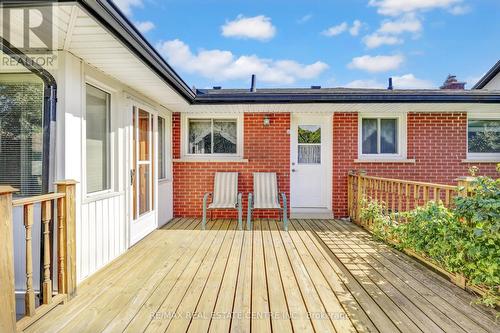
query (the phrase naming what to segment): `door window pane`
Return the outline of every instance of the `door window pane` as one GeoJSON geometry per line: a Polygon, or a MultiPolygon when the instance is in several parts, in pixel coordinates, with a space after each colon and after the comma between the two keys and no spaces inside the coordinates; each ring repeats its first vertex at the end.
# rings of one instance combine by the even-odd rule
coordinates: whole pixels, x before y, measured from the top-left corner
{"type": "Polygon", "coordinates": [[[472,119],[468,121],[468,151],[472,153],[500,153],[500,120],[476,120],[472,119]]]}
{"type": "Polygon", "coordinates": [[[0,185],[10,185],[20,190],[16,195],[28,196],[41,194],[42,190],[43,107],[43,82],[35,76],[30,74],[0,74],[0,185]]]}
{"type": "Polygon", "coordinates": [[[139,167],[139,215],[143,214],[150,211],[150,199],[151,201],[150,192],[151,192],[150,187],[150,164],[140,164],[139,167]]]}
{"type": "Polygon", "coordinates": [[[300,145],[299,143],[298,148],[298,163],[301,164],[321,164],[321,145],[314,144],[312,145],[300,145]]]}
{"type": "Polygon", "coordinates": [[[383,154],[393,154],[397,153],[397,119],[380,119],[380,131],[381,135],[380,142],[380,152],[383,154]]]}
{"type": "Polygon", "coordinates": [[[378,139],[377,135],[378,131],[377,129],[378,125],[378,119],[362,119],[362,154],[377,154],[378,152],[377,143],[378,139]]]}
{"type": "Polygon", "coordinates": [[[109,137],[110,133],[109,124],[110,98],[109,94],[97,88],[87,84],[86,87],[86,171],[87,193],[91,193],[104,190],[109,189],[109,137]]]}
{"type": "Polygon", "coordinates": [[[150,114],[143,110],[139,109],[139,117],[138,121],[139,127],[139,161],[146,161],[150,159],[150,119],[150,114]]]}
{"type": "Polygon", "coordinates": [[[212,139],[211,126],[211,120],[189,120],[189,153],[194,154],[210,154],[211,152],[212,139]]]}
{"type": "Polygon", "coordinates": [[[235,120],[213,120],[213,136],[214,140],[213,145],[213,152],[216,153],[231,154],[235,154],[237,150],[237,125],[235,120]]]}
{"type": "Polygon", "coordinates": [[[161,117],[158,117],[158,153],[159,175],[159,179],[163,179],[166,178],[166,172],[165,151],[165,139],[166,141],[165,132],[165,119],[161,117]]]}
{"type": "Polygon", "coordinates": [[[298,144],[303,143],[320,144],[321,142],[321,127],[318,125],[299,125],[298,128],[298,144]]]}

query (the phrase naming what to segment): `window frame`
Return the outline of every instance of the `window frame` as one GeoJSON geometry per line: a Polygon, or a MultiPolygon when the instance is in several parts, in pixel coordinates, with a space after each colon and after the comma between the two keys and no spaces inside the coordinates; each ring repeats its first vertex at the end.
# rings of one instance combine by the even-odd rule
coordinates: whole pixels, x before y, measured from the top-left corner
{"type": "Polygon", "coordinates": [[[112,117],[116,90],[113,89],[97,80],[87,77],[86,77],[83,83],[83,90],[82,97],[83,105],[82,112],[84,121],[82,121],[82,151],[84,157],[82,161],[82,179],[84,180],[83,189],[85,194],[85,198],[90,200],[111,194],[115,192],[114,189],[115,185],[113,168],[114,164],[113,141],[112,129],[113,124],[112,117]],[[107,126],[108,131],[107,150],[107,188],[105,189],[93,192],[88,192],[87,183],[87,166],[86,164],[87,158],[87,84],[106,93],[109,95],[107,126]]]}
{"type": "Polygon", "coordinates": [[[496,113],[472,113],[468,112],[467,115],[465,137],[466,135],[466,152],[467,160],[483,161],[490,162],[500,162],[500,153],[494,153],[496,152],[488,153],[479,153],[469,152],[469,120],[491,120],[500,121],[500,114],[496,113]]]}
{"type": "Polygon", "coordinates": [[[182,125],[181,128],[182,132],[181,149],[181,158],[193,160],[212,160],[210,159],[226,160],[243,159],[243,113],[189,113],[189,115],[182,113],[181,120],[182,125]],[[236,120],[237,138],[236,149],[236,153],[221,153],[197,154],[189,153],[189,120],[236,120]]]}
{"type": "MultiPolygon", "coordinates": [[[[407,156],[407,113],[358,113],[358,160],[363,161],[391,161],[406,160],[407,156]],[[377,119],[378,127],[380,124],[380,119],[397,119],[397,153],[395,154],[382,153],[370,154],[363,154],[362,149],[362,119],[377,119]]],[[[378,128],[377,145],[380,150],[380,132],[378,128]]]]}

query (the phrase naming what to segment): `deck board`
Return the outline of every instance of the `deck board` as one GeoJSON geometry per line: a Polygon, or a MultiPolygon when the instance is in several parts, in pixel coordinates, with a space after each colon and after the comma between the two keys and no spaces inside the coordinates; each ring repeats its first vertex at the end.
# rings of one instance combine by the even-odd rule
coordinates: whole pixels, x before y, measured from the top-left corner
{"type": "Polygon", "coordinates": [[[256,220],[252,231],[239,231],[235,221],[223,220],[208,222],[206,231],[201,231],[199,219],[174,219],[161,229],[152,233],[121,256],[79,285],[77,296],[66,304],[59,306],[28,328],[27,332],[243,332],[378,332],[494,332],[500,329],[491,310],[470,303],[473,297],[407,256],[374,240],[359,227],[348,222],[332,220],[291,220],[289,232],[281,231],[282,224],[272,220],[256,220]]]}

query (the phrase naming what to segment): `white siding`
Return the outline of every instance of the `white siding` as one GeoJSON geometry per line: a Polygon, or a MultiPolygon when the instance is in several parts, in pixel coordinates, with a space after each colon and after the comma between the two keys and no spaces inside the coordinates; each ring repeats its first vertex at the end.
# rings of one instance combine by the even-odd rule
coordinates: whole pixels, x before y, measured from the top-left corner
{"type": "Polygon", "coordinates": [[[83,204],[81,208],[82,214],[81,222],[77,226],[77,249],[79,249],[77,256],[77,270],[78,280],[81,281],[111,261],[124,252],[127,248],[127,244],[125,228],[125,194],[119,194],[108,198],[83,204]]]}

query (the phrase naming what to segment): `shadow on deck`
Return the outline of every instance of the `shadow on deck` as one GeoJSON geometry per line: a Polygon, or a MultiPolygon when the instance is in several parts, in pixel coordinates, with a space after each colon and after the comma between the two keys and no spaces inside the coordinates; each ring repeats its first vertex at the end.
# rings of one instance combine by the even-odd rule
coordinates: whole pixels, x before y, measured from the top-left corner
{"type": "Polygon", "coordinates": [[[281,224],[271,220],[255,221],[253,231],[238,231],[236,221],[209,221],[206,231],[201,231],[199,219],[175,219],[162,229],[155,231],[123,255],[81,284],[77,296],[71,302],[58,307],[26,330],[30,332],[68,331],[77,332],[136,332],[140,331],[199,332],[226,332],[233,331],[250,332],[334,332],[358,331],[409,332],[498,332],[499,326],[495,323],[493,311],[471,304],[474,297],[405,255],[373,240],[367,233],[354,224],[332,220],[291,220],[289,233],[283,232],[281,224]]]}

